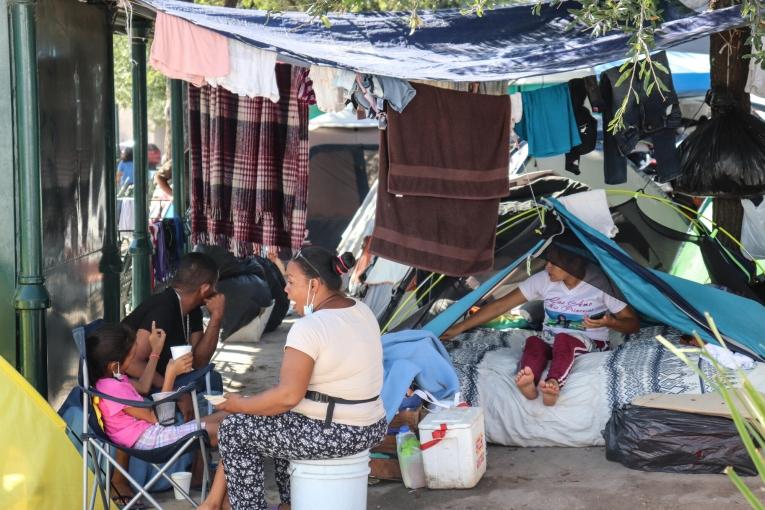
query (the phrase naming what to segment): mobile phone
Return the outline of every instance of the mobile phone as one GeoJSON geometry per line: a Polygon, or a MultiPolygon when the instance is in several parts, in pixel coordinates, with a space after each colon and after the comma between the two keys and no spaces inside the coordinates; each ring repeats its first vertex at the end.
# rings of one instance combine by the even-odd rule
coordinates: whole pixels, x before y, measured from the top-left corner
{"type": "Polygon", "coordinates": [[[605,316],[607,312],[606,311],[602,311],[602,312],[597,313],[590,316],[589,317],[590,320],[599,320],[605,317],[605,316]]]}

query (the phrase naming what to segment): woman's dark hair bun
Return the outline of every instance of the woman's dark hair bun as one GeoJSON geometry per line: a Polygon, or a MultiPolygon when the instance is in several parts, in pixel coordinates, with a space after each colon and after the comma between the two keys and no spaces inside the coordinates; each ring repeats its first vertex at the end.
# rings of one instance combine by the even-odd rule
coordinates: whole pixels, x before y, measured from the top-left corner
{"type": "Polygon", "coordinates": [[[343,275],[349,272],[353,267],[356,263],[355,257],[350,252],[346,252],[336,257],[333,264],[333,268],[336,274],[343,275]]]}

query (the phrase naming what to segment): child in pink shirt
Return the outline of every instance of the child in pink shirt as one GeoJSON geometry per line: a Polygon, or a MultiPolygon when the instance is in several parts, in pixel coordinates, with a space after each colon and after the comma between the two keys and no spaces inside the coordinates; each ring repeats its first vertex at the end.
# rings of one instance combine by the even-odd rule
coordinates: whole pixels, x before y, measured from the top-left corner
{"type": "MultiPolygon", "coordinates": [[[[127,327],[121,324],[103,326],[86,339],[88,370],[91,379],[96,381],[95,389],[105,394],[122,399],[141,401],[145,399],[141,396],[149,393],[157,362],[165,340],[165,332],[153,325],[149,340],[152,350],[146,369],[139,380],[133,380],[122,374],[129,366],[135,354],[135,334],[127,327]]],[[[106,435],[118,445],[128,448],[143,449],[153,449],[168,445],[198,429],[194,420],[180,425],[162,426],[151,408],[134,407],[101,398],[98,403],[106,435]]],[[[162,391],[172,391],[176,376],[192,370],[192,354],[188,353],[183,357],[169,361],[166,371],[162,391]]],[[[201,425],[207,432],[213,445],[217,444],[217,427],[227,413],[217,412],[201,419],[201,425]]]]}

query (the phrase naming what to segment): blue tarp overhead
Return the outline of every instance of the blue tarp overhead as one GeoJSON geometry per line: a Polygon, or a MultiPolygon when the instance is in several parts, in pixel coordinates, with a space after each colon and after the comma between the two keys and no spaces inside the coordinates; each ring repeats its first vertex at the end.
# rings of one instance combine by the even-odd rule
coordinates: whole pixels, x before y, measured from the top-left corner
{"type": "MultiPolygon", "coordinates": [[[[616,33],[596,38],[581,30],[565,30],[573,22],[568,10],[581,5],[575,2],[564,2],[558,7],[544,6],[539,17],[531,12],[531,4],[502,7],[487,11],[483,17],[473,15],[465,16],[453,9],[422,14],[423,27],[410,35],[405,13],[370,13],[354,15],[330,15],[331,29],[301,13],[288,12],[268,16],[267,12],[199,5],[171,0],[133,0],[134,4],[180,17],[198,25],[261,48],[276,50],[283,58],[305,63],[323,64],[368,73],[411,79],[466,81],[490,81],[543,75],[583,68],[623,58],[627,49],[628,34],[616,33]]],[[[665,22],[656,37],[657,50],[744,24],[738,6],[698,14],[675,2],[667,2],[664,11],[665,22]]]]}
{"type": "MultiPolygon", "coordinates": [[[[545,202],[554,209],[568,230],[573,232],[623,294],[627,302],[644,316],[684,332],[696,332],[706,341],[716,343],[703,315],[707,311],[714,319],[719,330],[732,349],[755,356],[762,360],[765,356],[765,307],[757,302],[734,294],[641,266],[613,241],[587,225],[565,209],[561,203],[551,197],[545,202]]],[[[483,286],[458,301],[424,327],[439,336],[489,290],[483,286]]],[[[500,273],[505,275],[526,258],[525,254],[500,273]]],[[[498,282],[493,278],[491,288],[498,282]]]]}

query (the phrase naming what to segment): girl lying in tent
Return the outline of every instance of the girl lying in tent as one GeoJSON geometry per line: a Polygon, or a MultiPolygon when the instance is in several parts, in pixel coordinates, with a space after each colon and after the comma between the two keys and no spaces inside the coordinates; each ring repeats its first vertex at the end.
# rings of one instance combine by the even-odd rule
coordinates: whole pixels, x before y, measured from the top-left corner
{"type": "Polygon", "coordinates": [[[541,335],[527,337],[515,382],[526,399],[535,400],[541,390],[544,404],[550,406],[555,404],[576,357],[584,353],[608,350],[608,330],[612,329],[625,334],[636,333],[640,327],[638,316],[630,306],[584,281],[587,261],[552,246],[544,254],[547,261],[545,269],[527,279],[507,295],[485,306],[472,316],[448,329],[440,338],[447,340],[493,319],[528,301],[541,299],[544,303],[545,318],[541,335]],[[550,367],[544,382],[539,382],[549,359],[550,367]]]}

